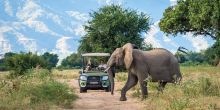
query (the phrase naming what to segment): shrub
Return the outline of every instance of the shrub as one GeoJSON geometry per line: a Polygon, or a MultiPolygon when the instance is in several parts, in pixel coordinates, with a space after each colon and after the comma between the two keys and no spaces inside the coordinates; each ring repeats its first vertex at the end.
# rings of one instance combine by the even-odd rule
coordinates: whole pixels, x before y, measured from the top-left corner
{"type": "Polygon", "coordinates": [[[57,82],[57,81],[52,80],[47,82],[36,86],[28,90],[27,92],[30,93],[31,99],[31,104],[39,103],[50,102],[53,104],[60,105],[65,107],[69,107],[70,106],[72,101],[76,99],[76,97],[68,86],[68,85],[57,82]]]}
{"type": "Polygon", "coordinates": [[[0,104],[0,109],[51,109],[49,108],[54,107],[58,106],[59,107],[70,108],[72,107],[71,103],[78,97],[74,94],[74,91],[65,84],[56,81],[51,78],[48,70],[28,70],[29,73],[26,73],[29,75],[25,75],[22,77],[17,77],[13,79],[7,80],[4,81],[0,83],[0,95],[1,99],[0,104]]]}
{"type": "Polygon", "coordinates": [[[11,72],[11,76],[17,76],[24,75],[25,71],[26,73],[28,69],[39,67],[44,68],[46,68],[46,62],[41,58],[43,57],[38,56],[35,54],[30,53],[24,54],[26,53],[20,53],[22,54],[17,54],[12,56],[5,59],[6,61],[6,65],[10,68],[8,69],[12,70],[11,72]]]}

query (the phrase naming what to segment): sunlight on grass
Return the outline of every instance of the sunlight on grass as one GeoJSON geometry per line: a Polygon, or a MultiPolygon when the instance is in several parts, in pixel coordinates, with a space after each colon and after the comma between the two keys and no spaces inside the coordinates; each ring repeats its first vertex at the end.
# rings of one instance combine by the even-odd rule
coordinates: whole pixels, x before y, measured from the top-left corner
{"type": "Polygon", "coordinates": [[[52,71],[52,75],[54,78],[61,79],[77,79],[78,78],[80,74],[79,73],[80,69],[72,69],[68,70],[61,70],[63,71],[58,70],[54,70],[52,71]]]}

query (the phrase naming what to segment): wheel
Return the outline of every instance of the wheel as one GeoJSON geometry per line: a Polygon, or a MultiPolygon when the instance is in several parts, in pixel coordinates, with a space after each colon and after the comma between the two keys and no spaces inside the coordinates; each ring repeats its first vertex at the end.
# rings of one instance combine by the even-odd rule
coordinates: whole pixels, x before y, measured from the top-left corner
{"type": "Polygon", "coordinates": [[[87,92],[87,88],[84,88],[80,87],[80,93],[82,93],[87,92]]]}
{"type": "Polygon", "coordinates": [[[105,92],[110,92],[111,90],[111,86],[107,86],[109,87],[105,88],[105,92]]]}

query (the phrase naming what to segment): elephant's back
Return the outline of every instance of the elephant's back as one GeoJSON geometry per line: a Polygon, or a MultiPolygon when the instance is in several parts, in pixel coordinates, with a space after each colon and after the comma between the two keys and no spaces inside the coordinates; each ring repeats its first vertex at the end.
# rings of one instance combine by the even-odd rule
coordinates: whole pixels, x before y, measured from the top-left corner
{"type": "Polygon", "coordinates": [[[148,51],[144,52],[145,57],[146,55],[146,60],[148,63],[149,68],[150,68],[149,72],[154,80],[156,81],[160,80],[164,80],[170,82],[174,79],[171,77],[175,74],[179,74],[179,65],[177,60],[175,56],[169,51],[168,50],[159,48],[160,49],[155,49],[148,51]]]}
{"type": "Polygon", "coordinates": [[[163,61],[167,61],[165,62],[170,63],[169,59],[170,60],[171,60],[175,61],[176,59],[176,57],[169,51],[165,49],[161,48],[157,48],[149,51],[144,51],[144,55],[148,57],[146,58],[150,58],[147,60],[151,59],[154,60],[152,59],[163,61]]]}
{"type": "Polygon", "coordinates": [[[162,48],[156,48],[148,51],[144,51],[145,54],[150,54],[159,55],[163,54],[161,55],[173,55],[171,52],[166,49],[162,48]]]}

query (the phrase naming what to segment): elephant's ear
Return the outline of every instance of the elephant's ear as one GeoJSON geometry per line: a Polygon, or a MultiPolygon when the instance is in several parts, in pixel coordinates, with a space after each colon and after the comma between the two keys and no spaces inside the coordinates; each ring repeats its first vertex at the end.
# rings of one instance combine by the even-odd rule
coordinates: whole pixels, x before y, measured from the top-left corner
{"type": "Polygon", "coordinates": [[[132,63],[133,59],[132,53],[133,49],[133,45],[130,43],[125,44],[123,47],[122,47],[124,51],[124,62],[127,70],[128,69],[129,69],[132,63]]]}

